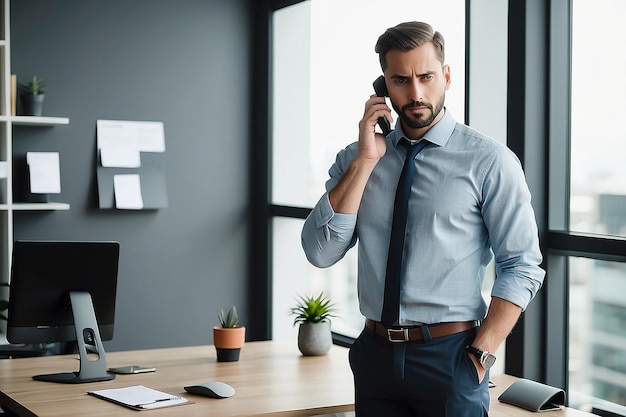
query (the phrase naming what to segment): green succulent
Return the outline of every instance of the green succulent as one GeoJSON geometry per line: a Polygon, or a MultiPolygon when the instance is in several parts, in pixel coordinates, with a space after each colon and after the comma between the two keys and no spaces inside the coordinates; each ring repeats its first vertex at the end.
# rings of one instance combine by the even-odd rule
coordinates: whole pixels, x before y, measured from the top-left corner
{"type": "Polygon", "coordinates": [[[45,84],[43,80],[44,79],[39,78],[35,75],[29,82],[23,85],[26,92],[30,94],[36,95],[40,95],[45,94],[45,89],[44,91],[45,84]]]}
{"type": "Polygon", "coordinates": [[[233,328],[237,326],[239,320],[236,308],[234,305],[227,314],[222,310],[219,311],[218,316],[220,323],[221,327],[226,328],[233,328]]]}
{"type": "Polygon", "coordinates": [[[290,314],[294,316],[294,325],[304,323],[317,323],[329,320],[330,317],[337,317],[334,313],[336,309],[330,299],[322,293],[315,297],[313,296],[298,296],[297,305],[290,309],[290,314]]]}

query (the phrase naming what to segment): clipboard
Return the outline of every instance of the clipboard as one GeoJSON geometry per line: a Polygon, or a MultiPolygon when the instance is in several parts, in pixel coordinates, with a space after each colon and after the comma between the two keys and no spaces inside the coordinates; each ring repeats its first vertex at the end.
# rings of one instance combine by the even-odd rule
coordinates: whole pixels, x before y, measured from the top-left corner
{"type": "Polygon", "coordinates": [[[127,407],[136,410],[145,410],[169,407],[194,403],[185,398],[156,390],[140,385],[136,385],[123,388],[92,391],[87,392],[89,395],[127,407]]]}

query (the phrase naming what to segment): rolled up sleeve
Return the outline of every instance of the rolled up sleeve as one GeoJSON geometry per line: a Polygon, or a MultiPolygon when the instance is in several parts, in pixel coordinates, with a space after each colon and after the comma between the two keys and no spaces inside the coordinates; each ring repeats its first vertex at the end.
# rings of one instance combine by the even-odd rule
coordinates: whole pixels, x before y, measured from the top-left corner
{"type": "Polygon", "coordinates": [[[306,256],[310,263],[317,267],[324,268],[331,266],[343,258],[348,250],[355,245],[356,241],[355,231],[357,214],[342,214],[334,212],[329,200],[328,193],[324,193],[307,218],[303,227],[301,235],[301,243],[306,256]]]}
{"type": "Polygon", "coordinates": [[[538,237],[538,232],[531,201],[531,197],[520,163],[511,151],[501,150],[487,173],[484,190],[486,197],[483,207],[483,215],[488,228],[496,265],[496,280],[492,289],[492,295],[510,301],[525,310],[543,284],[545,272],[540,266],[542,259],[538,237]]]}

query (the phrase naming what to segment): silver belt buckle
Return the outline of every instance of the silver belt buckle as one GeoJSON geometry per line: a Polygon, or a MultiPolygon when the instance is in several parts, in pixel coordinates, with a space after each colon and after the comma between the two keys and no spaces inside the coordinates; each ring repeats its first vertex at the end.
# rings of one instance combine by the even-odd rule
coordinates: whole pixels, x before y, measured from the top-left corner
{"type": "Polygon", "coordinates": [[[401,329],[387,329],[388,339],[391,342],[398,343],[405,342],[409,341],[409,329],[407,328],[403,328],[401,329]],[[403,339],[394,339],[392,338],[392,334],[396,335],[399,334],[403,334],[403,339]]]}

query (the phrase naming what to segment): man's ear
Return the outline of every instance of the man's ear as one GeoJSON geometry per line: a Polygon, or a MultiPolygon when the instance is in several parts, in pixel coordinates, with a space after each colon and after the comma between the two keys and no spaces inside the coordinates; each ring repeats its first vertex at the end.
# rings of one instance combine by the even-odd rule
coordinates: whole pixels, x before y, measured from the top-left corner
{"type": "Polygon", "coordinates": [[[449,89],[450,83],[451,83],[450,66],[446,64],[446,65],[443,66],[443,75],[446,83],[445,88],[446,90],[449,89]]]}

